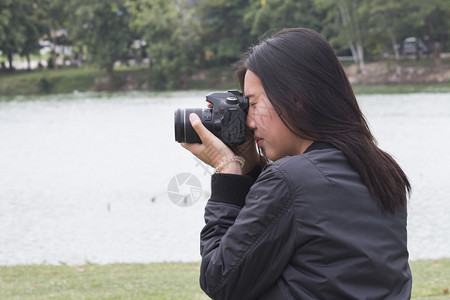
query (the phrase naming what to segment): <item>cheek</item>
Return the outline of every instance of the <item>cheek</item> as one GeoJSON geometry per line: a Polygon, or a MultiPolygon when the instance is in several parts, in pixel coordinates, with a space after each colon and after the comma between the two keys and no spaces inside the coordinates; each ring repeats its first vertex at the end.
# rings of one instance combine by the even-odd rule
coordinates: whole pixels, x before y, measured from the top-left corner
{"type": "Polygon", "coordinates": [[[248,113],[246,119],[247,126],[252,127],[252,128],[255,127],[255,118],[254,109],[250,107],[248,111],[248,113]]]}
{"type": "Polygon", "coordinates": [[[260,129],[267,130],[272,129],[274,125],[275,117],[273,113],[273,111],[266,109],[261,109],[255,112],[255,121],[260,129]]]}
{"type": "Polygon", "coordinates": [[[266,125],[265,118],[260,113],[256,112],[255,111],[254,118],[254,119],[258,129],[262,130],[265,129],[266,125]]]}

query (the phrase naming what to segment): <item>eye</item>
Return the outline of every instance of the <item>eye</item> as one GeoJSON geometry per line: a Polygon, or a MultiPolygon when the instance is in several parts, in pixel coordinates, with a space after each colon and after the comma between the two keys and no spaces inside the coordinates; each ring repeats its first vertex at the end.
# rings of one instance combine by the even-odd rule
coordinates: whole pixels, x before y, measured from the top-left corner
{"type": "Polygon", "coordinates": [[[251,107],[255,107],[257,103],[258,102],[249,102],[249,104],[251,107]]]}

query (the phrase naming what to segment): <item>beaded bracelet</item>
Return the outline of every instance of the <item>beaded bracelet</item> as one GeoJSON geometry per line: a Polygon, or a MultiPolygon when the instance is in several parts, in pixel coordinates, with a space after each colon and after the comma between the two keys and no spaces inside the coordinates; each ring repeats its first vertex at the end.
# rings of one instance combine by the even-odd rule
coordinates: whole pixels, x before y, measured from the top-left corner
{"type": "Polygon", "coordinates": [[[227,164],[231,162],[235,162],[236,161],[240,163],[241,164],[241,168],[243,168],[245,163],[245,159],[243,157],[239,156],[234,156],[226,160],[221,162],[215,169],[215,173],[218,173],[222,167],[223,167],[227,164]]]}

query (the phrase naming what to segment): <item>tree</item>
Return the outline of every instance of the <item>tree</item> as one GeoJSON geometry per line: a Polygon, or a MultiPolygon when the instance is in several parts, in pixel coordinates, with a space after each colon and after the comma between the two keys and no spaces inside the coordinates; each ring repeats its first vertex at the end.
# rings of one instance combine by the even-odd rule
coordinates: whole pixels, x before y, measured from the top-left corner
{"type": "Polygon", "coordinates": [[[409,12],[405,10],[405,6],[409,0],[388,1],[384,0],[373,0],[369,1],[363,1],[361,4],[361,12],[362,18],[366,20],[371,33],[370,36],[378,36],[382,40],[389,41],[396,63],[396,74],[399,75],[403,72],[400,63],[400,56],[398,44],[399,44],[398,38],[406,27],[408,26],[405,21],[409,12]]]}
{"type": "Polygon", "coordinates": [[[330,42],[335,45],[346,45],[350,48],[354,62],[359,64],[360,69],[364,74],[365,70],[364,52],[363,41],[364,37],[362,27],[363,21],[359,9],[359,5],[365,0],[316,0],[316,4],[323,9],[327,11],[327,16],[325,19],[325,23],[327,23],[327,30],[332,33],[335,37],[329,38],[330,42]]]}
{"type": "Polygon", "coordinates": [[[12,61],[12,57],[13,53],[17,48],[17,42],[14,38],[12,33],[12,29],[15,24],[14,11],[13,0],[5,0],[0,3],[0,50],[7,56],[9,63],[9,70],[13,70],[12,61]]]}
{"type": "Polygon", "coordinates": [[[0,3],[0,50],[8,57],[9,65],[9,70],[13,70],[12,62],[13,62],[13,53],[21,53],[27,55],[37,49],[37,45],[38,37],[36,24],[31,21],[33,21],[32,17],[34,13],[35,7],[32,0],[3,0],[0,3]]]}
{"type": "Polygon", "coordinates": [[[130,25],[137,35],[147,43],[147,51],[150,58],[150,84],[157,89],[174,88],[180,84],[184,76],[192,72],[198,58],[198,46],[199,42],[198,25],[193,16],[193,8],[188,1],[178,0],[144,0],[140,1],[128,1],[127,4],[130,10],[132,17],[130,25]]]}
{"type": "Polygon", "coordinates": [[[293,27],[307,27],[320,32],[322,28],[322,24],[321,22],[323,18],[322,11],[315,5],[313,0],[298,1],[292,0],[252,0],[251,4],[244,17],[244,21],[251,29],[250,33],[252,37],[257,38],[264,33],[278,29],[293,27]]]}
{"type": "MultiPolygon", "coordinates": [[[[396,1],[376,0],[366,0],[361,2],[361,17],[369,22],[370,36],[377,35],[383,36],[390,41],[394,55],[397,61],[397,73],[401,70],[398,62],[399,58],[398,46],[399,38],[403,39],[407,37],[413,36],[425,43],[429,51],[432,53],[437,65],[441,64],[440,59],[440,53],[443,45],[449,36],[450,20],[448,17],[450,14],[450,8],[447,0],[432,0],[428,1],[416,0],[400,0],[396,1]]],[[[418,60],[420,57],[420,53],[418,50],[416,54],[418,60]]]]}
{"type": "Polygon", "coordinates": [[[411,0],[408,7],[410,24],[413,34],[425,43],[429,51],[432,52],[434,60],[436,65],[441,65],[442,63],[440,56],[443,46],[450,34],[450,8],[448,0],[429,0],[427,1],[411,0]]]}
{"type": "Polygon", "coordinates": [[[220,65],[224,65],[232,63],[239,59],[246,48],[254,43],[254,38],[249,34],[251,29],[248,22],[244,22],[244,17],[248,10],[250,5],[248,0],[219,0],[215,1],[203,0],[198,0],[195,6],[196,14],[200,21],[200,29],[201,43],[203,46],[204,52],[210,63],[214,63],[220,65]]]}
{"type": "Polygon", "coordinates": [[[106,69],[110,79],[112,79],[114,66],[115,61],[126,58],[129,49],[135,37],[129,28],[130,14],[125,0],[104,0],[98,1],[78,0],[70,2],[70,9],[73,13],[70,14],[69,22],[67,22],[70,37],[78,46],[85,45],[89,52],[91,61],[101,67],[106,69]]]}
{"type": "Polygon", "coordinates": [[[58,69],[57,58],[58,54],[56,50],[59,44],[59,33],[64,27],[64,23],[67,19],[68,15],[67,5],[67,1],[61,0],[37,0],[37,13],[39,17],[42,21],[42,26],[43,30],[42,37],[47,36],[52,42],[52,51],[54,66],[56,70],[58,69]]]}

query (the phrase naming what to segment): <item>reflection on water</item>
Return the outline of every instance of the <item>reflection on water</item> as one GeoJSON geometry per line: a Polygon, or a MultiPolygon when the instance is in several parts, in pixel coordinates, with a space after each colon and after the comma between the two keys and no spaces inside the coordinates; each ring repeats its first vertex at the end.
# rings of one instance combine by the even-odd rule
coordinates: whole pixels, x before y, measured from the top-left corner
{"type": "MultiPolygon", "coordinates": [[[[41,263],[59,263],[79,264],[87,261],[99,263],[122,262],[187,261],[199,260],[199,233],[203,224],[203,210],[209,191],[209,171],[173,140],[173,111],[178,107],[200,107],[204,105],[204,92],[183,92],[158,94],[134,93],[108,95],[100,94],[89,94],[40,97],[0,102],[0,264],[41,263]],[[169,200],[167,193],[168,184],[178,173],[193,173],[201,182],[203,194],[200,200],[190,207],[178,207],[169,200]]],[[[448,256],[450,252],[450,243],[447,238],[450,227],[449,175],[446,169],[450,164],[450,159],[446,152],[450,145],[450,94],[411,94],[407,95],[376,95],[359,97],[362,109],[381,147],[394,155],[409,176],[414,190],[409,205],[409,248],[412,259],[448,256]]]]}

